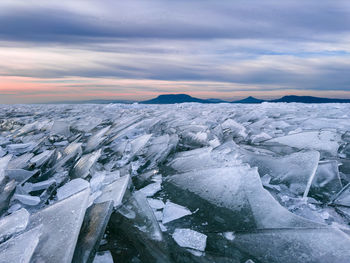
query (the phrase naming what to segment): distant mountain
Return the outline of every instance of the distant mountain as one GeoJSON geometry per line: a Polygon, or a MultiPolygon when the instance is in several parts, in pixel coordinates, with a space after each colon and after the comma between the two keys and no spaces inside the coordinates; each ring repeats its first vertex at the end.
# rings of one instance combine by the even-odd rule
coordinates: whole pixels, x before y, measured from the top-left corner
{"type": "MultiPolygon", "coordinates": [[[[250,104],[266,102],[283,102],[290,103],[294,102],[301,103],[350,103],[350,99],[321,98],[320,97],[304,96],[289,95],[278,99],[270,100],[263,100],[255,98],[251,96],[244,99],[230,102],[233,103],[237,103],[250,104]]],[[[211,98],[209,99],[202,99],[196,98],[186,94],[164,94],[152,99],[144,101],[140,101],[137,103],[144,104],[170,104],[191,102],[211,104],[218,103],[231,103],[220,99],[211,98]]],[[[70,101],[50,102],[50,104],[107,104],[114,103],[127,104],[131,104],[138,101],[126,100],[112,100],[97,99],[93,100],[75,101],[70,101]]]]}
{"type": "Polygon", "coordinates": [[[328,98],[324,98],[308,96],[304,96],[288,95],[290,96],[285,96],[279,99],[271,100],[268,102],[285,102],[289,103],[293,102],[304,103],[350,103],[350,99],[342,99],[328,98]]]}
{"type": "Polygon", "coordinates": [[[253,104],[260,103],[264,102],[264,100],[258,99],[251,96],[250,96],[246,98],[241,100],[233,101],[231,102],[234,103],[238,103],[253,104]]]}
{"type": "Polygon", "coordinates": [[[196,98],[186,94],[167,94],[165,95],[160,95],[157,97],[153,99],[148,100],[139,102],[139,103],[144,104],[168,104],[183,103],[188,102],[207,103],[216,103],[209,100],[207,100],[196,98]]]}

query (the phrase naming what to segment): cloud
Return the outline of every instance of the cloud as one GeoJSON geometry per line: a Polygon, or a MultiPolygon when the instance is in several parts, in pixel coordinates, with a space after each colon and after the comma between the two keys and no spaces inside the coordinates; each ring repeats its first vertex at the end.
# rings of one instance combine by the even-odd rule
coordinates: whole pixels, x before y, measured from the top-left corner
{"type": "Polygon", "coordinates": [[[114,1],[110,0],[96,1],[83,1],[5,0],[0,2],[0,91],[5,102],[11,95],[14,102],[19,95],[19,91],[31,101],[37,96],[43,100],[58,94],[63,98],[78,93],[83,97],[118,95],[141,98],[157,94],[177,91],[208,96],[227,98],[244,91],[250,95],[264,95],[264,91],[272,96],[283,92],[331,94],[349,94],[350,71],[350,1],[279,1],[207,1],[168,1],[164,0],[139,1],[114,1]]]}

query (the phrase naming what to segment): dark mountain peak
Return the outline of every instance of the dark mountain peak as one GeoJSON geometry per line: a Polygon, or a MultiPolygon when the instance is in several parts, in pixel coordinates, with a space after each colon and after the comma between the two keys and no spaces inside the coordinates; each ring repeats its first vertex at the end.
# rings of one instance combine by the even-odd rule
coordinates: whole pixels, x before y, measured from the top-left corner
{"type": "Polygon", "coordinates": [[[140,103],[145,104],[168,104],[183,103],[188,102],[207,103],[212,103],[212,102],[205,100],[193,97],[189,95],[185,94],[163,94],[153,99],[140,102],[140,103]]]}
{"type": "Polygon", "coordinates": [[[261,103],[265,100],[258,99],[254,97],[250,96],[246,98],[241,100],[231,102],[234,103],[253,103],[251,104],[256,103],[261,103]]]}
{"type": "Polygon", "coordinates": [[[285,102],[289,103],[293,102],[304,103],[349,103],[350,101],[350,99],[343,99],[325,98],[309,96],[304,96],[290,95],[286,95],[288,96],[283,96],[282,98],[274,100],[269,101],[272,102],[285,102]]]}

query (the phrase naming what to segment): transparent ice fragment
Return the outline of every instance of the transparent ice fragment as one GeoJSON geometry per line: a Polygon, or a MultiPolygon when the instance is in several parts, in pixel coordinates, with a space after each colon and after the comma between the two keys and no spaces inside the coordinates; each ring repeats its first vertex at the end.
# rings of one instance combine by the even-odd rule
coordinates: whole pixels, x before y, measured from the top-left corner
{"type": "Polygon", "coordinates": [[[6,155],[5,157],[1,157],[0,160],[0,185],[1,183],[4,179],[5,175],[5,171],[7,168],[10,161],[12,157],[12,155],[6,155]]]}
{"type": "Polygon", "coordinates": [[[157,182],[156,183],[152,183],[146,186],[138,191],[139,192],[143,194],[147,197],[150,197],[154,195],[161,190],[161,183],[157,182]]]}
{"type": "Polygon", "coordinates": [[[317,262],[321,263],[336,262],[347,262],[350,257],[350,251],[348,248],[350,245],[350,239],[345,233],[335,228],[301,228],[297,229],[271,229],[261,230],[249,233],[236,233],[235,238],[233,242],[235,246],[253,256],[260,262],[265,263],[279,262],[292,263],[317,262]]]}
{"type": "Polygon", "coordinates": [[[56,182],[56,180],[52,178],[50,178],[50,179],[36,183],[25,183],[22,188],[25,192],[29,193],[31,192],[38,191],[46,189],[53,184],[57,183],[56,182]]]}
{"type": "Polygon", "coordinates": [[[147,200],[151,208],[154,209],[158,210],[159,209],[163,209],[165,205],[163,201],[158,199],[148,198],[147,199],[147,200]]]}
{"type": "Polygon", "coordinates": [[[272,177],[272,184],[281,183],[285,184],[289,187],[291,191],[297,194],[303,194],[307,196],[318,165],[320,155],[317,151],[299,152],[281,157],[277,157],[267,156],[250,153],[247,150],[242,157],[243,161],[248,163],[252,166],[258,167],[259,175],[263,176],[267,174],[272,177]]]}
{"type": "Polygon", "coordinates": [[[300,149],[310,149],[325,152],[332,155],[332,156],[336,156],[338,151],[339,145],[340,139],[341,141],[341,136],[337,133],[330,131],[323,130],[319,131],[311,131],[294,134],[281,137],[274,138],[270,140],[266,141],[267,142],[277,143],[300,149]]]}
{"type": "Polygon", "coordinates": [[[37,145],[38,144],[34,142],[31,142],[27,143],[13,144],[7,145],[7,150],[12,154],[17,154],[15,155],[21,154],[32,151],[37,145]]]}
{"type": "Polygon", "coordinates": [[[36,196],[27,195],[21,194],[14,194],[13,199],[17,200],[23,204],[30,206],[34,206],[40,203],[40,197],[36,196]]]}
{"type": "Polygon", "coordinates": [[[31,228],[42,224],[42,235],[33,256],[33,262],[48,262],[57,263],[61,262],[66,263],[70,263],[72,259],[77,240],[84,217],[90,192],[89,189],[85,189],[85,190],[53,204],[31,215],[29,227],[31,228]]]}
{"type": "Polygon", "coordinates": [[[15,180],[8,181],[7,179],[0,181],[0,214],[5,210],[7,210],[9,203],[11,197],[14,192],[16,187],[16,183],[15,180]]]}
{"type": "Polygon", "coordinates": [[[78,178],[84,178],[88,176],[92,167],[97,161],[101,155],[101,149],[98,150],[90,154],[84,155],[80,158],[74,166],[73,169],[73,177],[78,178]]]}
{"type": "Polygon", "coordinates": [[[33,176],[38,173],[38,170],[28,171],[29,170],[19,169],[10,169],[5,171],[5,174],[9,179],[13,180],[12,179],[16,180],[16,182],[22,183],[26,181],[33,176]]]}
{"type": "Polygon", "coordinates": [[[103,203],[95,204],[88,208],[86,212],[75,250],[72,262],[91,262],[94,257],[104,233],[112,212],[113,210],[113,201],[108,201],[103,203]]]}
{"type": "Polygon", "coordinates": [[[29,214],[27,210],[23,208],[21,209],[16,211],[9,215],[5,217],[0,219],[0,243],[5,239],[6,239],[11,236],[26,229],[29,219],[29,214]]]}
{"type": "Polygon", "coordinates": [[[89,138],[86,145],[85,152],[89,152],[94,150],[102,143],[104,139],[104,135],[107,133],[110,128],[110,126],[108,126],[100,130],[89,138]]]}
{"type": "MultiPolygon", "coordinates": [[[[167,182],[181,189],[186,190],[209,202],[219,209],[218,213],[227,218],[226,222],[230,222],[230,226],[233,230],[245,228],[249,229],[254,228],[269,228],[292,227],[313,227],[321,225],[293,214],[279,204],[271,195],[268,191],[263,188],[259,175],[256,170],[245,166],[231,167],[219,168],[195,171],[171,176],[167,178],[167,182]],[[231,210],[231,213],[225,212],[225,208],[231,210]]],[[[186,199],[181,202],[190,205],[190,201],[186,199]]],[[[216,212],[212,211],[207,216],[213,217],[216,212]]],[[[208,207],[203,207],[204,211],[208,207]]]]}
{"type": "Polygon", "coordinates": [[[111,263],[115,262],[113,260],[113,258],[111,254],[110,251],[106,251],[102,252],[98,252],[95,257],[93,263],[111,263]]]}
{"type": "Polygon", "coordinates": [[[342,189],[342,185],[338,169],[338,162],[334,160],[328,161],[323,161],[319,163],[314,179],[311,186],[311,193],[316,196],[327,201],[342,189]]]}
{"type": "Polygon", "coordinates": [[[66,138],[70,136],[70,126],[68,122],[67,121],[55,120],[51,128],[51,132],[49,132],[53,135],[60,135],[66,137],[66,138]]]}
{"type": "Polygon", "coordinates": [[[8,165],[7,169],[22,169],[28,166],[29,162],[29,160],[35,155],[31,153],[27,153],[11,160],[8,165]]]}
{"type": "Polygon", "coordinates": [[[350,207],[350,184],[348,184],[337,194],[333,201],[334,204],[343,206],[350,207]]]}
{"type": "Polygon", "coordinates": [[[172,221],[183,217],[189,215],[193,214],[192,213],[190,210],[185,207],[182,206],[168,201],[167,203],[166,201],[165,207],[163,211],[162,223],[165,224],[172,221]]]}
{"type": "Polygon", "coordinates": [[[18,236],[12,238],[5,242],[0,245],[0,263],[18,262],[23,263],[27,263],[31,262],[32,256],[38,244],[42,229],[41,230],[41,225],[37,227],[32,229],[18,236]]]}
{"type": "Polygon", "coordinates": [[[172,235],[173,238],[178,245],[182,247],[199,250],[200,251],[205,251],[206,245],[207,236],[194,230],[188,229],[177,228],[172,235]]]}
{"type": "Polygon", "coordinates": [[[46,150],[44,151],[38,155],[34,156],[30,161],[32,163],[37,167],[39,167],[46,163],[53,155],[54,151],[52,150],[46,150]]]}
{"type": "Polygon", "coordinates": [[[96,199],[94,203],[98,203],[112,200],[114,202],[114,206],[116,207],[120,206],[123,200],[124,195],[130,181],[130,175],[126,175],[122,177],[121,177],[110,184],[106,186],[101,190],[102,192],[101,196],[96,199]]]}
{"type": "Polygon", "coordinates": [[[79,178],[78,178],[70,181],[59,188],[57,190],[57,199],[60,200],[64,199],[68,197],[89,187],[89,182],[83,179],[79,178]]]}

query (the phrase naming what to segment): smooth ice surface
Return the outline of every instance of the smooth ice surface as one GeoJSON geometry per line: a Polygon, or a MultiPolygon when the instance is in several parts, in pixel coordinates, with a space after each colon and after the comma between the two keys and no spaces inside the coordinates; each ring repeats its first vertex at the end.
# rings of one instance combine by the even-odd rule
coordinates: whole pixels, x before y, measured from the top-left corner
{"type": "Polygon", "coordinates": [[[42,229],[40,225],[39,226],[24,233],[18,236],[12,238],[5,242],[0,245],[0,263],[18,262],[23,263],[27,263],[31,262],[32,256],[38,244],[42,229]]]}
{"type": "Polygon", "coordinates": [[[291,190],[291,191],[302,195],[307,196],[309,190],[317,169],[320,155],[317,151],[308,151],[306,152],[299,152],[281,157],[274,157],[245,152],[242,158],[243,160],[253,166],[258,167],[259,175],[263,176],[267,174],[271,176],[273,181],[279,184],[282,183],[287,185],[291,190]]]}
{"type": "Polygon", "coordinates": [[[311,149],[326,152],[336,157],[339,146],[339,142],[341,139],[339,134],[331,131],[310,131],[308,132],[304,132],[271,139],[266,142],[273,142],[278,143],[289,146],[298,148],[299,149],[311,149]]]}
{"type": "Polygon", "coordinates": [[[182,247],[194,249],[201,251],[205,251],[206,245],[207,236],[203,234],[193,230],[189,229],[175,229],[174,234],[173,232],[172,236],[177,244],[182,247]]]}
{"type": "Polygon", "coordinates": [[[162,200],[150,198],[147,198],[147,200],[151,208],[156,209],[163,209],[165,206],[164,202],[162,200]]]}
{"type": "Polygon", "coordinates": [[[18,201],[25,205],[32,206],[36,205],[40,203],[40,197],[36,196],[27,195],[21,194],[14,194],[13,198],[18,201]]]}
{"type": "Polygon", "coordinates": [[[109,220],[113,209],[113,201],[108,201],[103,203],[95,204],[88,208],[85,215],[83,224],[78,239],[76,248],[74,253],[73,262],[91,262],[94,257],[100,243],[102,237],[104,233],[109,220]]]}
{"type": "Polygon", "coordinates": [[[350,255],[350,249],[349,251],[350,241],[349,236],[343,232],[335,228],[320,228],[316,229],[287,229],[263,230],[251,233],[235,234],[234,245],[254,256],[262,263],[278,263],[282,262],[289,263],[309,263],[313,262],[324,263],[336,262],[345,263],[349,261],[350,255]]]}
{"type": "Polygon", "coordinates": [[[139,192],[143,194],[148,197],[150,197],[154,195],[161,190],[161,183],[157,183],[159,182],[155,183],[152,183],[139,190],[139,192]]]}
{"type": "Polygon", "coordinates": [[[89,192],[90,194],[89,188],[82,191],[65,199],[47,207],[31,215],[30,222],[28,227],[32,228],[42,224],[40,241],[36,250],[33,256],[33,262],[51,262],[53,263],[58,262],[66,263],[71,262],[80,230],[84,217],[88,202],[89,192]]]}
{"type": "Polygon", "coordinates": [[[232,210],[235,214],[237,218],[235,224],[242,224],[250,221],[257,229],[266,228],[297,227],[317,227],[319,224],[302,218],[291,213],[280,205],[262,186],[259,175],[256,170],[243,166],[234,167],[210,169],[191,172],[176,175],[169,177],[168,182],[178,187],[193,193],[206,200],[218,207],[226,208],[232,210]]]}
{"type": "Polygon", "coordinates": [[[61,200],[70,196],[74,194],[83,190],[84,189],[89,187],[89,182],[83,179],[79,178],[78,178],[70,181],[61,187],[57,189],[57,199],[60,200],[61,200]]]}
{"type": "Polygon", "coordinates": [[[112,200],[114,202],[114,206],[117,207],[121,204],[126,190],[130,180],[130,175],[126,175],[116,180],[102,189],[102,195],[95,200],[95,203],[98,203],[112,200]]]}
{"type": "Polygon", "coordinates": [[[94,259],[93,263],[114,263],[113,258],[110,252],[108,251],[103,251],[105,252],[101,252],[97,253],[94,259]]]}
{"type": "Polygon", "coordinates": [[[166,201],[165,207],[163,211],[162,223],[165,224],[177,219],[181,218],[188,215],[191,215],[192,213],[190,210],[185,207],[182,206],[168,201],[167,203],[166,201]]]}
{"type": "Polygon", "coordinates": [[[16,211],[9,215],[5,217],[0,219],[0,242],[6,238],[10,237],[10,236],[22,231],[27,227],[29,220],[29,213],[26,209],[22,208],[22,209],[16,211]]]}
{"type": "Polygon", "coordinates": [[[324,161],[319,163],[316,172],[314,179],[311,186],[311,190],[314,195],[320,198],[324,198],[328,200],[342,189],[342,184],[338,168],[338,162],[334,160],[330,161],[324,161]]]}
{"type": "Polygon", "coordinates": [[[79,178],[84,178],[88,176],[91,168],[96,162],[101,155],[101,149],[100,149],[90,154],[84,155],[83,155],[74,166],[73,169],[73,176],[76,178],[81,177],[79,178]]]}

